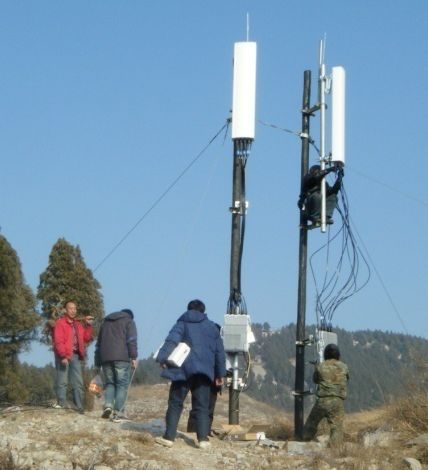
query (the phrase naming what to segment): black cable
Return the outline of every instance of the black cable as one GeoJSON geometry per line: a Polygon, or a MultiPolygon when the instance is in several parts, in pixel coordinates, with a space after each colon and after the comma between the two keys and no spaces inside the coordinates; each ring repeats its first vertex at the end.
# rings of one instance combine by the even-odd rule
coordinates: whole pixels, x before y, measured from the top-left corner
{"type": "Polygon", "coordinates": [[[337,212],[340,215],[342,223],[340,229],[330,239],[330,227],[328,241],[313,253],[310,258],[310,267],[316,290],[316,313],[318,326],[325,330],[330,325],[334,314],[338,307],[346,300],[353,295],[358,292],[369,282],[371,275],[370,268],[365,257],[358,246],[350,225],[349,216],[349,206],[345,188],[342,183],[342,188],[340,192],[341,196],[336,206],[337,212]],[[313,263],[314,257],[324,250],[327,250],[326,262],[328,266],[330,255],[330,247],[332,242],[337,239],[341,234],[341,246],[336,266],[333,273],[329,274],[326,269],[321,287],[319,287],[313,263]],[[360,283],[360,269],[361,259],[367,270],[367,274],[365,280],[360,283]],[[343,282],[340,282],[345,268],[346,263],[349,267],[349,272],[345,274],[343,282]]]}
{"type": "Polygon", "coordinates": [[[126,233],[120,240],[109,252],[93,270],[94,274],[104,263],[120,246],[126,239],[138,226],[172,189],[191,167],[195,164],[208,148],[216,139],[220,135],[225,128],[226,130],[225,132],[226,134],[231,120],[227,120],[226,122],[220,129],[211,139],[208,143],[197,155],[181,172],[153,203],[149,208],[126,233]]]}

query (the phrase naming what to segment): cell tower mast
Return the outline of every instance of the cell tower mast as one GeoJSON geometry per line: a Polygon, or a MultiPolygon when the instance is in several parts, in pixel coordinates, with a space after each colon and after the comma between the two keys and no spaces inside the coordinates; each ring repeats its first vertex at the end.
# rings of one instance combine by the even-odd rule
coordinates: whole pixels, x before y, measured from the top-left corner
{"type": "Polygon", "coordinates": [[[247,161],[255,135],[255,105],[256,83],[256,56],[257,48],[255,42],[246,41],[235,43],[234,50],[232,125],[233,153],[233,179],[232,202],[230,209],[232,216],[231,245],[230,272],[230,292],[223,330],[223,338],[227,359],[228,368],[231,373],[229,384],[229,424],[239,424],[239,395],[243,385],[239,374],[240,358],[248,357],[249,345],[252,340],[250,322],[241,288],[241,267],[244,242],[246,213],[248,206],[245,193],[245,171],[247,161]]]}
{"type": "MultiPolygon", "coordinates": [[[[300,135],[302,140],[301,161],[301,193],[303,193],[303,180],[309,169],[309,146],[311,142],[310,131],[310,117],[314,116],[315,112],[320,111],[320,138],[319,159],[321,170],[325,170],[327,164],[335,163],[344,166],[345,160],[345,72],[342,66],[333,67],[331,77],[326,76],[325,57],[325,39],[320,42],[319,58],[318,103],[310,107],[311,83],[311,71],[307,70],[304,73],[304,82],[302,116],[302,130],[300,135]],[[331,91],[332,97],[331,129],[332,133],[331,141],[332,149],[330,154],[326,154],[326,95],[331,91]]],[[[296,438],[302,438],[304,418],[304,397],[311,392],[305,390],[305,347],[312,342],[307,339],[305,330],[307,267],[308,223],[307,215],[301,209],[300,214],[299,259],[298,296],[297,309],[295,389],[293,393],[295,398],[295,432],[296,438]]],[[[322,362],[323,350],[328,342],[337,342],[337,335],[318,326],[316,337],[318,359],[322,362]]],[[[324,177],[321,183],[321,232],[326,232],[326,183],[324,177]]]]}

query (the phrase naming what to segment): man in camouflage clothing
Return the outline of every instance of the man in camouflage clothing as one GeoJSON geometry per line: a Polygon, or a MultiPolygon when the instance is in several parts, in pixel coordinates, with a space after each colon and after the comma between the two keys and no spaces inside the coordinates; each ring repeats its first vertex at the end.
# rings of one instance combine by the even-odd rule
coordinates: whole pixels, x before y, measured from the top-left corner
{"type": "Polygon", "coordinates": [[[324,360],[321,364],[317,365],[313,377],[313,381],[318,385],[316,394],[317,398],[303,429],[303,440],[310,440],[314,438],[316,434],[318,425],[323,418],[326,418],[330,426],[330,446],[337,446],[343,443],[343,438],[344,401],[346,397],[347,389],[347,383],[349,379],[349,373],[347,365],[340,361],[340,351],[336,344],[328,344],[324,351],[324,360]]]}

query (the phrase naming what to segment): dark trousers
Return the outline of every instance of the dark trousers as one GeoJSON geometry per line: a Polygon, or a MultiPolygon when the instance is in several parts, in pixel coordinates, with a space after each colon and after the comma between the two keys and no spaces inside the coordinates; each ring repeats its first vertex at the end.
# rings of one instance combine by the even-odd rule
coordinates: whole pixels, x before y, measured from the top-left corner
{"type": "Polygon", "coordinates": [[[197,374],[184,381],[175,381],[171,383],[168,402],[168,409],[166,415],[166,430],[163,438],[174,441],[177,433],[177,429],[179,421],[183,408],[183,404],[190,389],[192,400],[192,407],[196,416],[196,430],[198,441],[206,440],[210,430],[209,413],[209,405],[211,381],[207,376],[201,374],[197,374]]]}
{"type": "MultiPolygon", "coordinates": [[[[319,191],[315,191],[307,197],[306,204],[306,212],[309,219],[316,220],[321,217],[321,194],[319,191]]],[[[330,194],[326,199],[326,217],[331,218],[337,203],[337,194],[330,194]]]]}
{"type": "MultiPolygon", "coordinates": [[[[210,432],[211,432],[214,415],[214,412],[218,393],[221,393],[221,387],[217,387],[213,382],[210,387],[209,410],[209,416],[210,432]]],[[[187,427],[187,432],[196,432],[196,412],[192,409],[190,410],[187,427]]]]}

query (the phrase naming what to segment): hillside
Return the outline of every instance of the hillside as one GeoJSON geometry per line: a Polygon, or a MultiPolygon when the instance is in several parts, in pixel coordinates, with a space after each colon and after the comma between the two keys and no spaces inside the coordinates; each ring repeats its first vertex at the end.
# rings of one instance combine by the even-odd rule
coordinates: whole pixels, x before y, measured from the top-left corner
{"type": "MultiPolygon", "coordinates": [[[[373,408],[389,402],[391,398],[401,396],[410,382],[417,380],[419,364],[418,358],[428,357],[428,341],[414,336],[377,331],[363,331],[349,332],[335,328],[343,361],[349,365],[351,379],[349,386],[349,394],[346,403],[347,411],[357,411],[373,408]]],[[[294,388],[295,368],[294,364],[296,331],[294,323],[275,331],[271,331],[266,324],[263,326],[255,324],[254,329],[257,340],[251,350],[254,365],[248,393],[252,397],[289,410],[293,405],[293,398],[290,391],[294,388]]],[[[316,358],[312,347],[307,347],[305,356],[307,361],[305,373],[308,390],[313,388],[312,375],[314,368],[309,362],[316,358]]],[[[314,333],[314,327],[310,327],[306,330],[309,335],[314,333]]]]}
{"type": "MultiPolygon", "coordinates": [[[[345,422],[346,443],[343,449],[334,451],[326,448],[325,428],[321,430],[316,442],[300,443],[291,440],[291,426],[287,416],[276,409],[256,401],[243,394],[241,402],[241,423],[244,428],[252,424],[265,424],[268,441],[233,441],[223,434],[211,438],[212,447],[207,450],[197,449],[194,444],[194,435],[184,432],[189,409],[188,400],[179,427],[180,433],[173,448],[169,449],[156,445],[153,438],[163,433],[168,389],[166,384],[132,387],[127,409],[132,421],[125,423],[114,423],[100,418],[102,404],[100,399],[96,401],[94,410],[81,415],[69,410],[57,410],[50,408],[14,407],[0,410],[0,468],[6,470],[27,470],[35,468],[42,470],[129,470],[246,469],[368,469],[375,470],[380,469],[427,468],[428,457],[426,427],[412,430],[401,428],[395,420],[396,410],[386,408],[348,415],[345,422]]],[[[220,430],[220,425],[227,422],[227,395],[219,397],[213,428],[220,430]]],[[[417,415],[423,420],[427,416],[417,415]]]]}
{"type": "MultiPolygon", "coordinates": [[[[349,365],[351,377],[346,404],[347,411],[359,411],[378,407],[389,402],[392,398],[401,396],[406,391],[408,386],[418,381],[419,358],[428,358],[428,341],[424,339],[402,334],[377,331],[363,331],[349,332],[340,329],[336,330],[343,360],[349,365]]],[[[296,328],[293,323],[274,332],[267,323],[263,325],[253,324],[256,341],[251,347],[252,366],[248,388],[244,394],[287,411],[294,410],[294,399],[292,395],[295,378],[295,348],[296,328]]],[[[151,359],[142,360],[134,382],[147,384],[160,382],[158,365],[151,359]]],[[[308,389],[315,389],[312,381],[313,365],[309,363],[316,358],[312,347],[307,347],[306,352],[306,381],[308,389]]],[[[314,334],[314,327],[307,327],[307,335],[314,334]]],[[[307,401],[307,407],[311,404],[311,396],[307,401]]]]}

